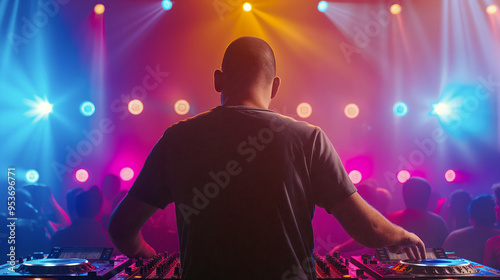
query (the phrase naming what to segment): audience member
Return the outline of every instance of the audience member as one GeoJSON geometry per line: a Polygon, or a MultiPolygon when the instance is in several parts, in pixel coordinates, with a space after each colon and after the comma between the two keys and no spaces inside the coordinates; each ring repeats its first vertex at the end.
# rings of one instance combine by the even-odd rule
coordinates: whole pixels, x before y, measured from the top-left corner
{"type": "Polygon", "coordinates": [[[497,269],[500,269],[500,235],[491,238],[487,240],[485,247],[484,261],[484,265],[497,269]]]}
{"type": "Polygon", "coordinates": [[[390,192],[387,189],[378,187],[380,188],[376,188],[377,204],[375,207],[382,215],[386,216],[388,213],[388,208],[390,204],[391,206],[392,200],[392,196],[390,192]]]}
{"type": "MultiPolygon", "coordinates": [[[[484,262],[485,265],[498,269],[500,269],[500,236],[496,236],[491,238],[487,241],[485,249],[484,262]]],[[[496,225],[496,228],[499,228],[500,212],[500,183],[497,183],[492,186],[492,188],[495,198],[496,225]]]]}
{"type": "Polygon", "coordinates": [[[493,198],[489,195],[485,194],[477,197],[472,200],[469,206],[469,215],[472,226],[456,230],[451,233],[446,240],[443,247],[446,251],[454,252],[456,256],[480,263],[483,263],[486,243],[488,239],[500,234],[500,230],[495,228],[494,225],[496,219],[495,214],[495,203],[493,198]]]}
{"type": "Polygon", "coordinates": [[[67,204],[68,214],[70,218],[71,222],[73,222],[78,218],[76,213],[75,200],[76,196],[80,193],[84,191],[83,190],[82,188],[77,188],[70,190],[66,195],[66,200],[67,204]]]}
{"type": "Polygon", "coordinates": [[[470,226],[468,210],[469,205],[472,199],[470,194],[463,190],[457,190],[451,194],[448,204],[447,210],[447,219],[446,217],[448,228],[452,231],[470,226]]]}
{"type": "Polygon", "coordinates": [[[406,205],[406,209],[388,215],[387,218],[392,222],[399,225],[405,229],[418,235],[426,245],[427,247],[432,248],[441,247],[448,234],[448,229],[444,220],[439,216],[428,211],[427,207],[431,194],[431,186],[425,179],[418,177],[412,177],[403,184],[403,198],[406,205]]]}
{"type": "Polygon", "coordinates": [[[110,215],[112,214],[114,209],[112,206],[113,201],[120,191],[121,186],[121,182],[119,177],[113,174],[107,174],[104,179],[102,185],[102,193],[103,201],[102,214],[105,215],[110,215]]]}
{"type": "MultiPolygon", "coordinates": [[[[112,201],[111,207],[112,211],[111,212],[115,211],[114,210],[125,196],[126,196],[127,192],[128,191],[122,190],[116,195],[112,201]]],[[[111,215],[109,214],[103,214],[101,218],[102,227],[106,232],[109,226],[109,223],[111,215]]]]}
{"type": "Polygon", "coordinates": [[[67,226],[71,223],[69,218],[65,211],[62,208],[56,201],[50,188],[44,185],[28,185],[23,187],[26,190],[30,193],[33,198],[33,206],[40,214],[44,220],[46,224],[46,229],[49,235],[50,236],[59,229],[63,227],[67,226]]]}
{"type": "Polygon", "coordinates": [[[71,247],[75,246],[82,247],[113,247],[113,246],[106,232],[102,228],[100,223],[96,220],[102,206],[102,196],[97,186],[93,186],[87,191],[79,193],[75,198],[75,206],[77,218],[71,225],[56,232],[51,240],[51,246],[66,247],[71,247]]]}
{"type": "Polygon", "coordinates": [[[495,206],[496,218],[496,228],[500,228],[500,183],[497,183],[493,185],[492,188],[494,194],[496,207],[495,206]]]}
{"type": "MultiPolygon", "coordinates": [[[[375,188],[371,182],[365,182],[356,186],[360,195],[371,205],[381,213],[385,212],[392,198],[390,194],[386,189],[380,188],[375,188]]],[[[359,255],[364,254],[374,254],[374,249],[365,247],[358,242],[352,238],[339,245],[334,247],[331,251],[331,253],[336,252],[342,253],[343,256],[359,255]]]]}

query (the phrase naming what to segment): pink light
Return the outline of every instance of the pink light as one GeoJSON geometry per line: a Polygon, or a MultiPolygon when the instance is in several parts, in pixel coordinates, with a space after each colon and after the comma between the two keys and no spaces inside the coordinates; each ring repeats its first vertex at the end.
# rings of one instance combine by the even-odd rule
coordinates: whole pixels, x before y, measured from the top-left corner
{"type": "Polygon", "coordinates": [[[138,115],[143,112],[144,107],[143,103],[139,100],[138,99],[134,99],[129,102],[128,107],[129,112],[134,115],[138,115]]]}
{"type": "Polygon", "coordinates": [[[75,179],[80,182],[82,183],[87,181],[89,177],[89,174],[87,170],[83,169],[80,169],[76,171],[75,175],[75,179]]]}
{"type": "Polygon", "coordinates": [[[308,118],[312,113],[312,107],[309,103],[303,102],[298,105],[296,110],[299,117],[302,118],[308,118]]]}
{"type": "Polygon", "coordinates": [[[445,177],[446,181],[451,183],[452,182],[456,179],[456,175],[455,171],[450,169],[445,172],[445,177]]]}
{"type": "Polygon", "coordinates": [[[180,115],[184,115],[188,113],[190,109],[190,105],[188,101],[182,99],[180,100],[179,100],[175,103],[174,108],[175,112],[180,115]]]}
{"type": "Polygon", "coordinates": [[[360,171],[356,170],[351,170],[353,171],[349,172],[349,177],[353,184],[358,184],[362,179],[362,175],[360,171]]]}
{"type": "Polygon", "coordinates": [[[409,172],[406,170],[400,170],[402,171],[398,172],[397,177],[398,181],[403,184],[404,183],[408,180],[409,180],[411,176],[409,172]]]}
{"type": "Polygon", "coordinates": [[[121,169],[120,174],[121,179],[125,181],[129,181],[133,178],[134,174],[134,171],[129,167],[124,167],[126,168],[121,169]]]}
{"type": "Polygon", "coordinates": [[[347,117],[352,119],[357,117],[358,116],[360,112],[359,108],[356,104],[352,103],[345,106],[344,112],[347,117]]]}

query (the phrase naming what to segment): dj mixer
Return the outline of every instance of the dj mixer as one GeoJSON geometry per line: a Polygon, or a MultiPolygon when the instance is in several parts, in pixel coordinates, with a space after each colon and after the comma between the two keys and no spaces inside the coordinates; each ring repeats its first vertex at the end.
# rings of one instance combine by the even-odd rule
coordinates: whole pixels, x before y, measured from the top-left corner
{"type": "MultiPolygon", "coordinates": [[[[124,256],[112,257],[113,248],[89,248],[69,247],[63,248],[55,247],[48,256],[38,253],[26,258],[20,258],[14,263],[8,263],[0,266],[0,279],[57,279],[61,280],[68,279],[119,280],[146,279],[181,279],[182,269],[178,253],[170,253],[165,252],[148,259],[130,259],[124,256]]],[[[337,252],[323,256],[317,254],[313,255],[316,266],[316,272],[318,279],[366,279],[371,280],[394,279],[453,279],[457,280],[466,279],[500,279],[500,271],[465,259],[459,259],[449,258],[442,249],[427,249],[428,260],[407,260],[404,254],[393,254],[384,249],[377,249],[376,255],[367,255],[343,257],[337,252]]]]}

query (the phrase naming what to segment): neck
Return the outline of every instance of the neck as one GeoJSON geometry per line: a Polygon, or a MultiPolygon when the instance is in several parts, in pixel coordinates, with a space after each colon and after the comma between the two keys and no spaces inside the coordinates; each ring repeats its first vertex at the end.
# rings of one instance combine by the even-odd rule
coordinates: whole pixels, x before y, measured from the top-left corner
{"type": "Polygon", "coordinates": [[[244,96],[240,97],[235,94],[227,94],[221,93],[221,105],[224,106],[245,106],[259,108],[268,109],[269,107],[269,100],[261,100],[265,98],[256,98],[260,95],[249,95],[248,97],[244,96]]]}

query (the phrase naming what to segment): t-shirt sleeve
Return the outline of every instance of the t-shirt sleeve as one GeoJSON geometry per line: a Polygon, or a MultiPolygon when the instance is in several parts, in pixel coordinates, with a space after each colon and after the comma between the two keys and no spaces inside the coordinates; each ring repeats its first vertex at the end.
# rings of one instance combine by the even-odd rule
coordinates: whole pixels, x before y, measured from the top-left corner
{"type": "Polygon", "coordinates": [[[314,203],[328,211],[338,202],[349,196],[357,190],[351,181],[339,157],[332,144],[324,132],[320,128],[316,128],[313,141],[311,163],[311,170],[310,174],[314,199],[314,203]]]}
{"type": "Polygon", "coordinates": [[[129,194],[153,206],[163,209],[170,203],[174,201],[172,195],[167,185],[165,176],[166,170],[165,158],[168,156],[167,152],[165,134],[156,144],[148,156],[144,165],[136,180],[128,193],[129,194]]]}

